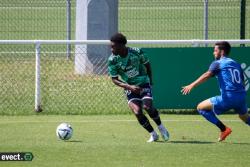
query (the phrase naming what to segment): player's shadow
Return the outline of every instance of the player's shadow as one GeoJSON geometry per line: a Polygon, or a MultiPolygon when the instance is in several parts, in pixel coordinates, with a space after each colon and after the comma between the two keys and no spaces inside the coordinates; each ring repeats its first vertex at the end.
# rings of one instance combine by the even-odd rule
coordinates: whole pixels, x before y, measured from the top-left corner
{"type": "Polygon", "coordinates": [[[185,141],[169,141],[169,143],[182,144],[213,144],[217,142],[203,141],[197,141],[193,140],[191,141],[187,140],[185,141]]]}
{"type": "Polygon", "coordinates": [[[218,143],[225,144],[242,145],[250,145],[250,143],[246,143],[232,142],[224,142],[226,141],[222,142],[217,142],[203,141],[188,140],[184,141],[184,140],[182,141],[169,141],[169,143],[182,144],[214,144],[218,143]]]}
{"type": "Polygon", "coordinates": [[[246,143],[242,142],[244,143],[234,142],[222,142],[224,143],[236,145],[250,145],[250,143],[246,143]]]}
{"type": "Polygon", "coordinates": [[[69,141],[64,141],[67,142],[78,143],[82,143],[82,141],[80,140],[67,140],[69,141]]]}

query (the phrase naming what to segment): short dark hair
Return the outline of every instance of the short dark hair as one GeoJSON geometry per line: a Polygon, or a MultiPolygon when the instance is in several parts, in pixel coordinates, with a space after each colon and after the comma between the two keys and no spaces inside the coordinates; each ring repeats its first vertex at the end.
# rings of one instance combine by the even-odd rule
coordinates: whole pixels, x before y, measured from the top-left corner
{"type": "Polygon", "coordinates": [[[218,48],[221,50],[225,50],[224,51],[227,56],[229,54],[231,49],[231,44],[230,46],[229,42],[225,41],[219,41],[221,42],[216,42],[215,45],[219,47],[218,48]]]}
{"type": "Polygon", "coordinates": [[[121,44],[126,45],[127,44],[127,40],[125,36],[121,33],[117,33],[113,35],[110,39],[110,41],[116,43],[117,44],[121,44]]]}

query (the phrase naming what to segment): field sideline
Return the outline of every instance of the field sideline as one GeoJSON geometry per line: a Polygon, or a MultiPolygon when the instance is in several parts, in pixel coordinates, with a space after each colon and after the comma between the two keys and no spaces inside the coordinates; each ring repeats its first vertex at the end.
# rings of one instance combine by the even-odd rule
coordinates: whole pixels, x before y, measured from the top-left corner
{"type": "Polygon", "coordinates": [[[32,152],[34,156],[33,162],[4,162],[0,161],[0,166],[99,166],[194,166],[212,167],[225,166],[229,167],[238,166],[236,167],[249,165],[248,157],[250,153],[250,128],[242,123],[236,115],[224,115],[219,117],[234,131],[225,143],[217,143],[218,130],[198,115],[162,115],[163,122],[169,129],[171,136],[170,141],[165,143],[161,141],[153,143],[145,143],[149,136],[138,124],[133,115],[104,115],[80,116],[32,115],[34,116],[0,116],[0,123],[1,135],[0,152],[32,152]],[[74,131],[72,139],[67,142],[60,141],[56,138],[55,131],[57,125],[62,122],[68,122],[72,124],[74,131]]]}

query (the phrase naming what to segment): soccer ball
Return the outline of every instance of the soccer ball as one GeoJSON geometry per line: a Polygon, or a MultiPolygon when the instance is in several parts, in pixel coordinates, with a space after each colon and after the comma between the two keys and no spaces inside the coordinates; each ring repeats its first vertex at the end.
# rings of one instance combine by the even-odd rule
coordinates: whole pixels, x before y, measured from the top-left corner
{"type": "Polygon", "coordinates": [[[58,126],[56,130],[56,134],[59,139],[64,140],[68,140],[72,137],[73,133],[73,130],[70,124],[66,123],[62,123],[59,125],[58,126]]]}

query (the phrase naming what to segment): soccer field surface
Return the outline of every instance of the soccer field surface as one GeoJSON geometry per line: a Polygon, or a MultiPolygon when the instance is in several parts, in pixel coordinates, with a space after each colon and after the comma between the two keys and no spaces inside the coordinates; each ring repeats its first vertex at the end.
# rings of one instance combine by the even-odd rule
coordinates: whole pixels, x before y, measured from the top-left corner
{"type": "Polygon", "coordinates": [[[224,115],[220,117],[233,131],[226,141],[219,143],[217,141],[219,131],[211,124],[198,115],[162,115],[162,120],[167,127],[171,136],[170,141],[164,143],[160,138],[159,142],[149,143],[145,143],[149,136],[144,129],[139,126],[133,115],[113,115],[83,116],[58,116],[48,115],[36,116],[0,116],[0,123],[1,135],[0,152],[32,152],[34,156],[33,161],[25,162],[0,162],[0,166],[49,166],[119,166],[193,166],[213,167],[224,166],[231,167],[248,166],[249,162],[250,148],[250,128],[241,122],[236,115],[224,115]],[[68,141],[61,141],[57,139],[55,132],[56,126],[62,122],[67,122],[71,124],[74,130],[73,137],[68,141]]]}

